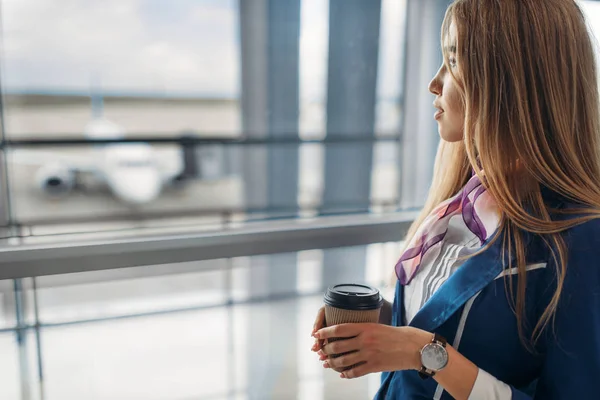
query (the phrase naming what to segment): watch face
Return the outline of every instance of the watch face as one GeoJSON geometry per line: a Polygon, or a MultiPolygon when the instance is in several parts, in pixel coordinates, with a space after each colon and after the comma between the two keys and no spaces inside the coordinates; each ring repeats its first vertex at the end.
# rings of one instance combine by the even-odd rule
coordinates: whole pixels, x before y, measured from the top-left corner
{"type": "Polygon", "coordinates": [[[438,371],[442,369],[447,365],[448,361],[448,353],[444,347],[436,343],[430,343],[422,349],[421,354],[421,360],[424,367],[431,370],[438,371]]]}

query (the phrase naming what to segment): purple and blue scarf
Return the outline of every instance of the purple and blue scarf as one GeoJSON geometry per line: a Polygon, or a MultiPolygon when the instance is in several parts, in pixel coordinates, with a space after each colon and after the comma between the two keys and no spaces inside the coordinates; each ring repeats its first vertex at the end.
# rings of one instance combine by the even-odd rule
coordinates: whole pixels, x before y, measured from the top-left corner
{"type": "Polygon", "coordinates": [[[473,175],[459,193],[437,206],[425,219],[409,243],[395,267],[395,271],[400,283],[404,285],[408,285],[420,269],[425,257],[429,260],[435,260],[439,254],[451,219],[455,217],[462,216],[460,223],[480,240],[480,247],[495,232],[499,222],[499,214],[497,205],[492,196],[488,193],[477,175],[473,175]]]}

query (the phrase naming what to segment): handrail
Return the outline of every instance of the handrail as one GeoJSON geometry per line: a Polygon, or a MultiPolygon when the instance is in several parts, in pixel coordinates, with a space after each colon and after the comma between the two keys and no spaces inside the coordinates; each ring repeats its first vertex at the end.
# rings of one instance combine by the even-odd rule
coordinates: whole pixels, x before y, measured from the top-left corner
{"type": "Polygon", "coordinates": [[[222,231],[138,237],[126,237],[107,240],[91,240],[77,243],[57,242],[37,244],[8,245],[0,248],[0,280],[131,267],[280,253],[363,245],[402,240],[408,228],[416,216],[416,212],[408,211],[389,214],[369,214],[274,221],[249,223],[243,226],[222,231]]]}
{"type": "Polygon", "coordinates": [[[6,138],[0,142],[0,148],[20,148],[44,146],[74,146],[120,144],[131,143],[168,144],[177,144],[183,146],[197,146],[212,145],[235,146],[278,145],[324,144],[363,144],[389,142],[400,142],[402,138],[398,135],[375,136],[371,133],[355,134],[350,135],[330,133],[323,137],[302,138],[293,132],[286,135],[281,134],[275,137],[255,137],[226,135],[200,136],[194,133],[190,134],[160,135],[145,133],[130,133],[127,137],[119,138],[97,138],[75,137],[68,135],[55,135],[51,138],[44,138],[34,134],[22,134],[18,139],[12,138],[6,138]]]}

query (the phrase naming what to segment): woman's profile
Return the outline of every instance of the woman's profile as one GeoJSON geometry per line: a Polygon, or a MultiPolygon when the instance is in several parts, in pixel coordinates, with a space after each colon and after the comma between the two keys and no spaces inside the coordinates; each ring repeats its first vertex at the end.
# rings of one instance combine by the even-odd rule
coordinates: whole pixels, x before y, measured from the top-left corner
{"type": "Polygon", "coordinates": [[[448,8],[440,35],[444,62],[430,85],[441,139],[429,196],[421,214],[409,231],[404,249],[395,267],[395,297],[377,324],[344,324],[326,327],[322,308],[319,312],[313,330],[316,351],[326,367],[338,371],[345,380],[383,371],[378,399],[590,399],[599,397],[600,363],[600,107],[594,46],[583,14],[575,0],[457,0],[448,8]],[[333,336],[350,339],[328,343],[333,336]],[[344,353],[340,358],[327,356],[344,353]]]}

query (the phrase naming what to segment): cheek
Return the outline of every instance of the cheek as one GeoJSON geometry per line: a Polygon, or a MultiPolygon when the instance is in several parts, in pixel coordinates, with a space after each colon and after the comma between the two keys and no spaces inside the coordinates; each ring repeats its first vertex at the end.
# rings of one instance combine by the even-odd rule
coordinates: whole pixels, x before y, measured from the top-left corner
{"type": "Polygon", "coordinates": [[[456,86],[453,81],[446,89],[445,93],[446,95],[446,106],[456,119],[464,119],[464,109],[462,100],[460,94],[456,86]]]}
{"type": "Polygon", "coordinates": [[[444,88],[444,100],[446,108],[445,110],[447,118],[439,129],[443,139],[450,142],[456,142],[462,140],[463,136],[464,120],[464,109],[462,99],[458,90],[453,81],[447,84],[444,88]]]}

